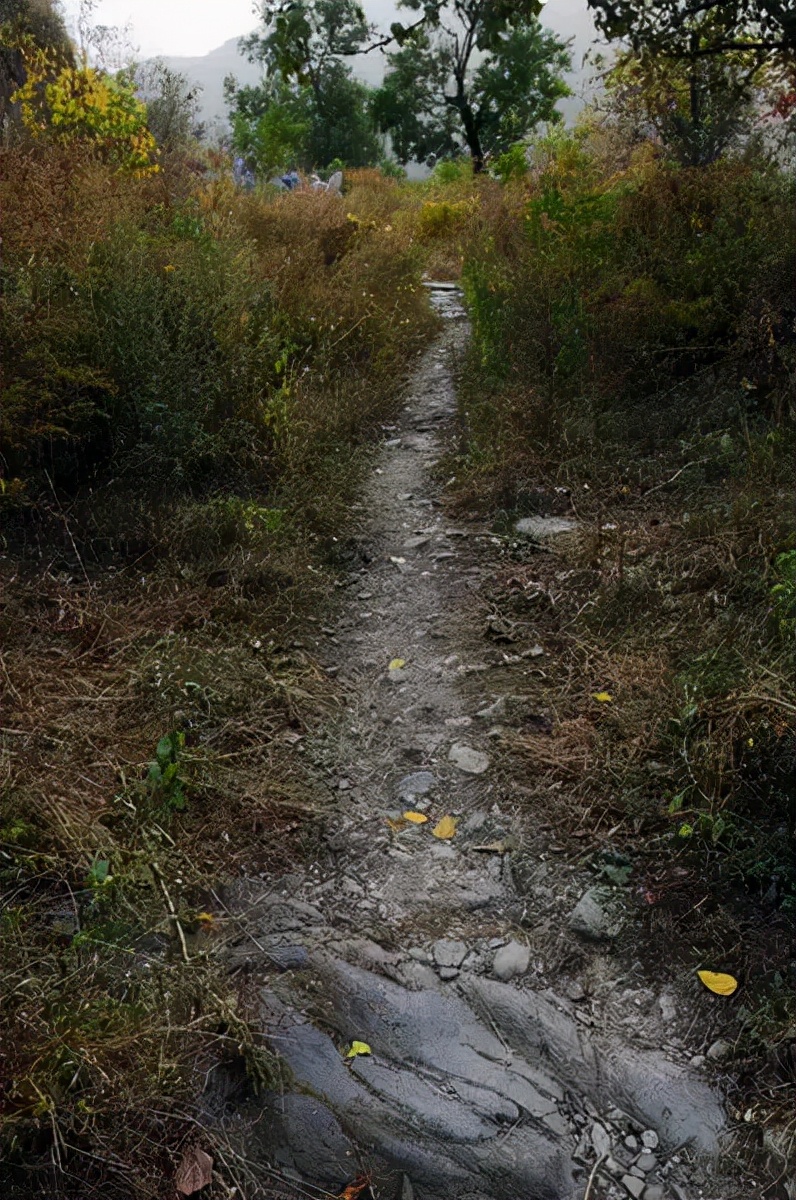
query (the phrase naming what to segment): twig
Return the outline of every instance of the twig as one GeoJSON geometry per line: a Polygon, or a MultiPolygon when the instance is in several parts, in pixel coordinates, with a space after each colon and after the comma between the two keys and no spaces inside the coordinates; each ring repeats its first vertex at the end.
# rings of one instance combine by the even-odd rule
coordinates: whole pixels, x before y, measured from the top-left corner
{"type": "Polygon", "coordinates": [[[85,579],[88,586],[91,587],[91,582],[88,575],[82,558],[78,549],[70,527],[69,522],[58,497],[49,473],[45,470],[44,474],[50,486],[62,520],[75,554],[82,570],[85,579]]]}
{"type": "Polygon", "coordinates": [[[190,959],[183,929],[173,902],[167,889],[162,875],[158,866],[155,862],[150,862],[150,869],[160,888],[165,900],[169,916],[177,933],[180,943],[183,961],[189,963],[190,959]]]}
{"type": "Polygon", "coordinates": [[[686,464],[681,468],[672,476],[668,479],[654,486],[643,494],[645,498],[656,491],[667,486],[679,477],[683,472],[691,467],[702,464],[708,461],[707,457],[700,460],[695,460],[686,464]]]}
{"type": "Polygon", "coordinates": [[[598,1170],[606,1156],[603,1154],[598,1158],[593,1167],[587,1183],[584,1195],[584,1200],[590,1200],[591,1193],[593,1184],[598,1170]]]}

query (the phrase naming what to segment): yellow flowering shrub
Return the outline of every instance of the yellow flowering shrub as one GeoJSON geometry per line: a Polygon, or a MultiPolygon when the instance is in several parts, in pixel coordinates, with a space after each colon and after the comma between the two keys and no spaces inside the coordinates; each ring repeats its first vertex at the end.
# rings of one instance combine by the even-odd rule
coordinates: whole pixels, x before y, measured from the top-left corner
{"type": "Polygon", "coordinates": [[[51,138],[64,144],[78,139],[94,143],[119,167],[142,175],[158,171],[156,141],[146,125],[146,108],[130,87],[90,67],[58,64],[43,50],[30,44],[22,46],[27,74],[26,82],[11,99],[19,105],[24,128],[33,136],[51,138]]]}

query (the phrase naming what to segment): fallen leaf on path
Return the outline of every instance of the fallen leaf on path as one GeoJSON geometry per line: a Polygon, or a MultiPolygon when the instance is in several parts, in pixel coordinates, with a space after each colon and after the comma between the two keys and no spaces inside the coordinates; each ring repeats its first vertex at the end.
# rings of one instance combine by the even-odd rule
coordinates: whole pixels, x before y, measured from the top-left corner
{"type": "Polygon", "coordinates": [[[613,701],[613,697],[610,693],[606,692],[600,692],[593,694],[593,699],[601,703],[608,703],[613,701]]]}
{"type": "Polygon", "coordinates": [[[458,823],[458,819],[446,814],[438,823],[432,831],[432,835],[437,838],[443,840],[447,840],[451,838],[455,835],[458,823]]]}
{"type": "Polygon", "coordinates": [[[339,1194],[337,1200],[357,1200],[369,1186],[371,1181],[369,1176],[364,1175],[360,1175],[339,1194]]]}
{"type": "Polygon", "coordinates": [[[414,811],[405,811],[403,815],[404,820],[413,824],[419,825],[427,822],[428,818],[425,814],[414,811]]]}
{"type": "Polygon", "coordinates": [[[724,973],[720,973],[704,970],[697,971],[698,976],[705,987],[712,992],[718,995],[727,996],[731,995],[738,989],[738,981],[732,975],[724,973]]]}
{"type": "Polygon", "coordinates": [[[361,1041],[353,1040],[346,1054],[346,1059],[352,1059],[361,1056],[370,1056],[372,1052],[371,1048],[368,1044],[361,1041]]]}
{"type": "Polygon", "coordinates": [[[395,658],[390,661],[388,669],[391,671],[395,670],[399,670],[403,668],[406,664],[404,658],[395,658]]]}
{"type": "Polygon", "coordinates": [[[407,823],[405,818],[393,818],[387,817],[386,821],[389,827],[393,832],[397,833],[405,829],[407,823]]]}
{"type": "Polygon", "coordinates": [[[196,1145],[185,1150],[175,1176],[175,1187],[178,1193],[185,1196],[190,1196],[199,1191],[212,1181],[213,1158],[196,1145]]]}

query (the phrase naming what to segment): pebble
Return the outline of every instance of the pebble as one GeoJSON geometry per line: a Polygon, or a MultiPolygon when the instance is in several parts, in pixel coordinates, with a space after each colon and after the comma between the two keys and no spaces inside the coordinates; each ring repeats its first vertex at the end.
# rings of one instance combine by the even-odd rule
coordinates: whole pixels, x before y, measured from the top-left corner
{"type": "Polygon", "coordinates": [[[504,981],[508,981],[526,972],[530,962],[530,949],[512,940],[496,952],[493,963],[492,972],[495,977],[504,981]]]}
{"type": "Polygon", "coordinates": [[[714,1060],[718,1060],[727,1056],[731,1048],[729,1043],[722,1039],[718,1039],[711,1044],[706,1053],[707,1058],[714,1060]]]}
{"type": "Polygon", "coordinates": [[[664,1189],[662,1185],[654,1184],[646,1187],[643,1194],[642,1200],[664,1200],[664,1189]]]}
{"type": "Polygon", "coordinates": [[[697,1054],[691,1057],[690,1060],[690,1065],[696,1068],[699,1068],[703,1066],[706,1060],[704,1055],[697,1054]]]}
{"type": "Polygon", "coordinates": [[[444,981],[451,981],[459,976],[460,972],[457,968],[449,967],[441,967],[438,972],[440,978],[444,981]]]}
{"type": "Polygon", "coordinates": [[[621,1182],[630,1194],[638,1200],[642,1195],[645,1186],[643,1180],[631,1175],[627,1174],[622,1176],[621,1182]]]}
{"type": "Polygon", "coordinates": [[[483,774],[489,767],[490,761],[487,755],[463,743],[455,743],[449,753],[449,760],[462,771],[471,774],[483,774]]]}
{"type": "Polygon", "coordinates": [[[582,896],[570,914],[568,921],[569,926],[572,931],[588,940],[595,941],[606,940],[612,936],[609,919],[600,901],[601,888],[590,888],[582,896]]]}
{"type": "Polygon", "coordinates": [[[630,1150],[634,1152],[638,1151],[638,1142],[636,1138],[632,1135],[627,1135],[624,1139],[624,1145],[630,1150]]]}
{"type": "Polygon", "coordinates": [[[404,799],[414,796],[427,794],[433,788],[436,782],[435,776],[430,771],[417,771],[402,778],[397,785],[396,789],[399,796],[404,799]]]}
{"type": "Polygon", "coordinates": [[[431,955],[422,947],[411,947],[408,952],[409,956],[416,961],[425,964],[430,964],[432,961],[431,955]]]}
{"type": "Polygon", "coordinates": [[[446,968],[459,968],[467,954],[467,945],[459,940],[441,939],[433,945],[433,954],[434,960],[439,967],[446,968]]]}
{"type": "Polygon", "coordinates": [[[648,1152],[640,1155],[636,1162],[636,1166],[642,1171],[647,1173],[653,1170],[657,1164],[657,1157],[653,1154],[648,1152]]]}
{"type": "Polygon", "coordinates": [[[655,1130],[646,1130],[641,1135],[641,1140],[642,1144],[646,1150],[651,1151],[657,1149],[659,1145],[659,1136],[655,1130]]]}

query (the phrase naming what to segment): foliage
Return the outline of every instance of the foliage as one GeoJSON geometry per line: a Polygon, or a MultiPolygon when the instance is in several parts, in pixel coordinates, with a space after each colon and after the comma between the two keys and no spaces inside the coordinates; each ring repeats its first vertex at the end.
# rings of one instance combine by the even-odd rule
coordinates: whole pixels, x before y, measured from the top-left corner
{"type": "Polygon", "coordinates": [[[146,107],[146,123],[158,146],[168,154],[184,148],[203,132],[197,124],[199,97],[197,88],[191,84],[186,76],[172,69],[163,60],[153,60],[130,69],[126,74],[126,78],[146,107]]]}
{"type": "Polygon", "coordinates": [[[629,38],[636,47],[644,46],[668,55],[691,55],[691,23],[696,19],[707,22],[711,35],[699,51],[701,56],[725,53],[729,50],[750,48],[768,53],[796,48],[796,18],[789,0],[735,0],[731,4],[721,0],[657,0],[653,5],[641,0],[588,0],[599,29],[611,39],[629,38]]]}
{"type": "MultiPolygon", "coordinates": [[[[539,5],[532,2],[507,6],[494,0],[453,0],[448,4],[426,5],[424,20],[415,27],[392,26],[401,48],[388,56],[388,74],[374,101],[374,112],[381,128],[389,133],[400,161],[453,154],[463,143],[469,151],[476,172],[483,169],[485,155],[504,152],[541,122],[559,120],[554,104],[569,92],[560,75],[570,64],[565,45],[540,26],[537,16],[539,5]]],[[[421,9],[421,0],[407,0],[407,7],[421,9]]]]}
{"type": "Polygon", "coordinates": [[[716,55],[683,60],[647,51],[639,55],[630,51],[621,53],[605,78],[609,110],[635,121],[639,137],[652,130],[682,164],[694,166],[709,164],[751,132],[757,120],[756,100],[765,85],[766,74],[756,58],[750,54],[716,55]]]}
{"type": "Polygon", "coordinates": [[[79,141],[88,143],[109,160],[123,169],[139,173],[153,172],[157,169],[155,141],[146,124],[146,109],[128,82],[105,75],[89,67],[60,64],[54,56],[29,41],[22,46],[26,77],[25,82],[11,99],[20,106],[22,123],[29,134],[36,138],[44,138],[66,145],[79,141]]]}

